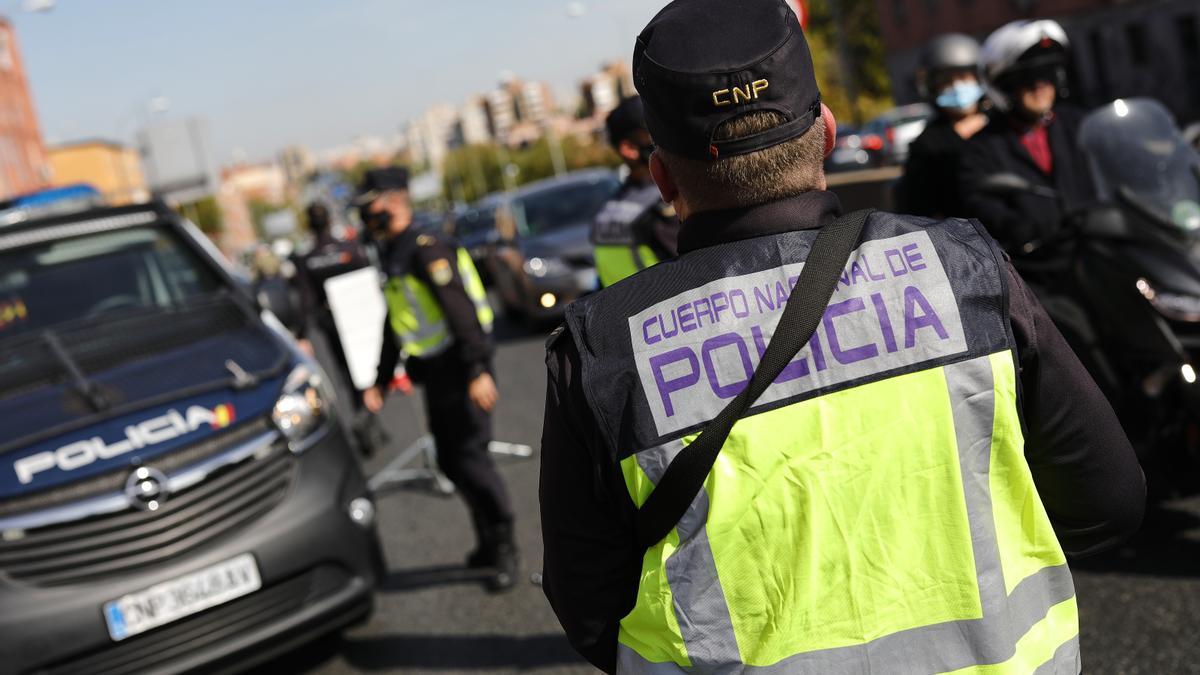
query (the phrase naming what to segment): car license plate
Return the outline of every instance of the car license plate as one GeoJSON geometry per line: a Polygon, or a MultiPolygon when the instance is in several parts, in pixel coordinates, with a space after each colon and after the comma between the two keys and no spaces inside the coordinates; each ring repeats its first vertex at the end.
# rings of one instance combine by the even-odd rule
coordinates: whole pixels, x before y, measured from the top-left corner
{"type": "Polygon", "coordinates": [[[157,585],[143,591],[127,595],[103,605],[103,612],[111,639],[119,641],[246,595],[261,588],[262,583],[254,557],[247,553],[199,571],[157,585]]]}

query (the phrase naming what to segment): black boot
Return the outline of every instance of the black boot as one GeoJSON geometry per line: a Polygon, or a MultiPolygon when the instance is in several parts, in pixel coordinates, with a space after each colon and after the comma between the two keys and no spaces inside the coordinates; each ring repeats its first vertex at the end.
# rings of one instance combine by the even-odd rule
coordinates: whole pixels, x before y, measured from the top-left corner
{"type": "Polygon", "coordinates": [[[481,529],[481,546],[468,557],[468,567],[487,570],[487,575],[483,578],[486,589],[494,593],[510,590],[516,585],[519,568],[519,557],[513,534],[512,523],[502,523],[481,529]]]}
{"type": "Polygon", "coordinates": [[[511,541],[498,546],[495,555],[494,572],[485,579],[485,586],[489,592],[496,593],[510,590],[516,585],[519,572],[519,558],[516,546],[511,541]]]}

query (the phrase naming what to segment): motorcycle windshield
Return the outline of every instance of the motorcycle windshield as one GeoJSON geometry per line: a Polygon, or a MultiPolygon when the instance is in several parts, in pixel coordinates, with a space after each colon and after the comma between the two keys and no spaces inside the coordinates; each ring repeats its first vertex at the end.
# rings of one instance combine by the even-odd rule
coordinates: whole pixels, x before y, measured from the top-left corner
{"type": "Polygon", "coordinates": [[[1164,225],[1180,229],[1200,239],[1200,156],[1186,142],[1176,126],[1172,115],[1159,103],[1149,98],[1117,99],[1087,115],[1080,129],[1080,145],[1090,158],[1099,198],[1108,201],[1134,201],[1144,210],[1154,213],[1164,225]]]}

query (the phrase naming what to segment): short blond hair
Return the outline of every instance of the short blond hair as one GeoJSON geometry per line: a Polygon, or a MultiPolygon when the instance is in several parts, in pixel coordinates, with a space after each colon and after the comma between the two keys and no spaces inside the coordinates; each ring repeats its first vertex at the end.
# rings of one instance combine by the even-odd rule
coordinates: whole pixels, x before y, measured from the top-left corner
{"type": "MultiPolygon", "coordinates": [[[[661,148],[657,150],[685,201],[692,212],[744,207],[770,202],[822,188],[824,184],[824,156],[825,126],[823,118],[817,117],[812,126],[803,135],[759,151],[710,161],[681,157],[661,148]]],[[[731,140],[771,130],[787,121],[781,114],[771,111],[757,111],[738,117],[718,127],[714,140],[731,140]]]]}

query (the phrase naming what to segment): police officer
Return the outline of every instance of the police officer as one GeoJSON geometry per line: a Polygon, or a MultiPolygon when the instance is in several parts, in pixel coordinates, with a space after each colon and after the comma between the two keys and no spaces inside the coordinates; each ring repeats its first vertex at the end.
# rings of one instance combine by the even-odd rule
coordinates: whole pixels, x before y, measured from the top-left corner
{"type": "Polygon", "coordinates": [[[649,158],[654,149],[646,125],[640,97],[634,96],[622,101],[606,118],[606,128],[609,141],[630,172],[618,192],[597,215],[593,223],[592,234],[597,272],[602,286],[607,287],[645,268],[676,255],[679,222],[671,206],[663,202],[649,172],[649,158]]]}
{"type": "Polygon", "coordinates": [[[918,88],[936,110],[933,118],[919,137],[911,143],[898,195],[898,206],[903,213],[932,217],[962,216],[966,214],[957,186],[961,156],[967,141],[986,125],[987,117],[981,110],[985,90],[978,77],[979,59],[979,45],[972,37],[960,34],[948,34],[935,37],[922,52],[917,76],[918,88]]]}
{"type": "Polygon", "coordinates": [[[386,442],[385,434],[373,416],[364,414],[361,398],[354,386],[343,344],[328,303],[324,282],[370,265],[364,251],[357,242],[339,240],[333,236],[331,214],[327,205],[315,200],[306,209],[306,219],[314,246],[306,253],[295,257],[296,281],[300,298],[300,315],[295,331],[302,349],[311,357],[315,353],[308,336],[313,326],[319,331],[329,346],[341,379],[355,394],[349,397],[356,413],[353,429],[361,451],[369,456],[386,442]]]}
{"type": "Polygon", "coordinates": [[[654,18],[637,40],[632,67],[656,150],[650,162],[655,181],[683,220],[677,257],[575,303],[548,344],[549,373],[540,488],[544,544],[544,589],[572,644],[595,665],[609,672],[738,672],[747,665],[781,673],[936,673],[992,665],[1007,672],[1079,672],[1077,609],[1065,554],[1082,555],[1114,545],[1137,528],[1143,511],[1144,482],[1133,452],[1108,403],[978,222],[876,214],[840,217],[838,199],[827,191],[821,162],[834,140],[834,120],[821,101],[802,28],[784,0],[675,0],[654,18]],[[727,440],[694,471],[713,418],[739,397],[775,338],[802,339],[795,323],[779,324],[794,283],[803,307],[816,282],[797,282],[804,262],[840,273],[821,280],[835,290],[825,313],[808,314],[819,329],[791,361],[774,359],[765,394],[732,420],[727,440]],[[681,508],[665,530],[647,529],[647,515],[672,502],[681,508]],[[827,236],[853,250],[847,257],[830,255],[827,236]]]}
{"type": "Polygon", "coordinates": [[[1061,26],[1052,20],[1017,21],[1001,27],[986,39],[980,57],[996,109],[988,125],[968,143],[963,153],[960,187],[968,215],[978,217],[1008,251],[1016,255],[1029,253],[1061,236],[1064,217],[1093,199],[1094,190],[1087,158],[1078,145],[1078,131],[1084,114],[1080,109],[1058,101],[1066,86],[1065,64],[1070,41],[1061,26]],[[1015,174],[1036,188],[1032,191],[995,191],[987,186],[988,179],[998,174],[1015,174]]]}
{"type": "Polygon", "coordinates": [[[364,403],[375,414],[383,409],[383,394],[399,360],[401,347],[407,356],[406,371],[413,381],[423,385],[430,429],[436,444],[439,467],[458,489],[468,505],[479,547],[467,557],[467,566],[487,570],[486,586],[495,592],[513,587],[516,579],[517,557],[509,496],[488,451],[491,435],[491,413],[499,398],[491,370],[492,349],[490,339],[493,317],[480,278],[467,252],[430,233],[416,233],[412,228],[412,211],[407,192],[408,174],[403,168],[374,169],[366,173],[358,200],[365,225],[384,240],[382,262],[388,278],[385,294],[389,308],[376,386],[364,392],[364,403]]]}

